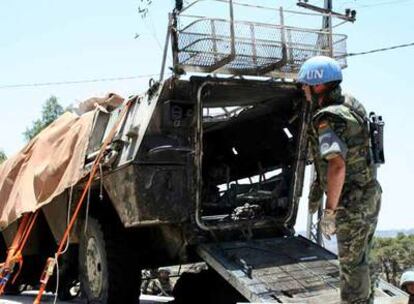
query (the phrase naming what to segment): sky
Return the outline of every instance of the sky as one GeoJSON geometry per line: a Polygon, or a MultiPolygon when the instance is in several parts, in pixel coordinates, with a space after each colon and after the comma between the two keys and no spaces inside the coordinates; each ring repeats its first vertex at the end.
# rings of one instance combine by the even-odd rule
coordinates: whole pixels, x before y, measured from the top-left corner
{"type": "MultiPolygon", "coordinates": [[[[56,95],[63,106],[76,103],[92,96],[101,96],[108,92],[115,92],[124,96],[140,93],[148,87],[148,77],[130,80],[63,85],[16,88],[3,88],[8,85],[124,77],[159,73],[167,23],[167,14],[174,1],[170,0],[154,0],[149,15],[144,19],[140,18],[138,10],[141,0],[111,1],[107,0],[65,1],[40,0],[36,1],[21,0],[0,2],[0,102],[1,107],[0,128],[0,146],[9,156],[21,149],[25,143],[22,133],[39,117],[44,101],[52,95],[56,95]]],[[[413,127],[414,104],[412,91],[409,83],[412,79],[414,47],[373,54],[348,58],[348,66],[344,71],[344,89],[359,99],[369,111],[373,110],[384,117],[386,124],[385,138],[387,163],[379,170],[379,178],[384,192],[378,230],[414,228],[414,202],[411,190],[413,178],[414,164],[411,158],[414,154],[413,127]]],[[[337,32],[348,35],[348,52],[356,52],[413,42],[414,19],[412,15],[414,0],[333,0],[334,9],[342,12],[347,7],[355,8],[357,12],[357,22],[338,28],[337,32]]],[[[260,3],[294,9],[296,0],[257,0],[260,3]]],[[[297,230],[304,230],[306,222],[305,199],[301,202],[297,230]]],[[[223,13],[222,9],[215,10],[209,5],[202,13],[218,14],[223,13]]],[[[324,5],[322,0],[312,0],[311,4],[324,5]]],[[[249,13],[250,20],[257,17],[253,13],[249,13]]],[[[302,21],[290,18],[289,23],[302,21]]],[[[167,63],[171,65],[170,55],[167,63]]]]}

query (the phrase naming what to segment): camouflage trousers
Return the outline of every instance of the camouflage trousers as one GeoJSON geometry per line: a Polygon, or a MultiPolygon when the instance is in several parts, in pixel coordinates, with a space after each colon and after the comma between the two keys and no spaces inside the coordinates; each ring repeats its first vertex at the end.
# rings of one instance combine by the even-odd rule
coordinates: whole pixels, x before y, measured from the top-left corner
{"type": "Polygon", "coordinates": [[[381,187],[377,181],[374,181],[363,188],[345,186],[341,198],[336,215],[336,221],[338,248],[338,252],[340,264],[340,281],[341,303],[364,304],[372,304],[374,301],[375,279],[373,271],[370,270],[370,260],[369,256],[377,223],[381,202],[381,187]]]}

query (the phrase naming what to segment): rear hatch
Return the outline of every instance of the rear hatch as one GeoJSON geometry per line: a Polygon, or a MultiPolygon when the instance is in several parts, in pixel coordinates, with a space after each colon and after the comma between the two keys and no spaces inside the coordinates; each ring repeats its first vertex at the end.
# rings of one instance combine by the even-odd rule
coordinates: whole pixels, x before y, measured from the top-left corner
{"type": "Polygon", "coordinates": [[[302,190],[303,176],[306,159],[306,127],[307,104],[303,99],[301,92],[293,82],[279,81],[270,81],[266,79],[241,79],[192,77],[191,81],[196,97],[196,136],[195,140],[196,204],[196,213],[199,226],[206,230],[237,229],[241,228],[282,227],[292,228],[295,221],[297,206],[302,190]]]}

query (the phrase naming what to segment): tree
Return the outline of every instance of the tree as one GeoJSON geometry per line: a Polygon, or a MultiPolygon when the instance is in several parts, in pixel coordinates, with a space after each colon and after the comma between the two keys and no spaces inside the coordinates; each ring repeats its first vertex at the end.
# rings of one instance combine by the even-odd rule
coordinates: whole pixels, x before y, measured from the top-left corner
{"type": "Polygon", "coordinates": [[[6,160],[7,158],[6,154],[2,151],[4,150],[0,150],[0,164],[6,160]]]}
{"type": "Polygon", "coordinates": [[[51,96],[46,101],[43,106],[41,115],[40,119],[35,120],[30,128],[26,128],[26,130],[23,134],[26,140],[29,141],[33,138],[49,125],[61,115],[63,114],[64,110],[62,106],[58,102],[57,97],[51,96]]]}
{"type": "Polygon", "coordinates": [[[394,238],[375,238],[372,254],[375,270],[379,276],[383,278],[388,282],[394,284],[395,286],[399,286],[399,279],[404,271],[414,266],[414,235],[407,235],[400,233],[394,238]]]}

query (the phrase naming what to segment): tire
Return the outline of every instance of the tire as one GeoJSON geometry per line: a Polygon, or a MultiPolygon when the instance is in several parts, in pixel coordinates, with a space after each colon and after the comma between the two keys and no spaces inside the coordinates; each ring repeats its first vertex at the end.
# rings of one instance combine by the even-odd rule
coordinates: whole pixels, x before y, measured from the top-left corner
{"type": "Polygon", "coordinates": [[[18,283],[17,284],[13,284],[10,282],[9,282],[6,287],[3,294],[13,296],[19,295],[24,291],[26,286],[22,285],[18,283]]]}
{"type": "Polygon", "coordinates": [[[78,297],[80,292],[79,289],[78,285],[76,281],[75,281],[71,283],[65,282],[65,284],[63,286],[60,284],[58,292],[58,299],[61,301],[70,301],[78,297]]]}
{"type": "Polygon", "coordinates": [[[97,219],[89,218],[86,231],[82,229],[79,247],[79,276],[81,284],[81,293],[88,303],[95,304],[99,303],[106,304],[110,304],[121,303],[126,304],[139,302],[141,273],[136,265],[136,260],[133,254],[128,249],[128,239],[124,228],[118,227],[111,221],[107,221],[106,227],[102,225],[97,219]]]}
{"type": "Polygon", "coordinates": [[[78,246],[71,245],[66,252],[61,258],[59,273],[59,280],[58,299],[61,301],[68,301],[72,300],[78,296],[80,292],[79,286],[79,282],[78,278],[79,276],[77,267],[78,263],[78,257],[79,255],[78,250],[78,246]]]}
{"type": "Polygon", "coordinates": [[[210,269],[208,270],[203,270],[198,273],[183,273],[178,280],[174,288],[172,293],[175,299],[170,303],[177,304],[187,304],[191,303],[204,304],[235,304],[241,302],[246,302],[246,299],[218,274],[210,269]]]}

